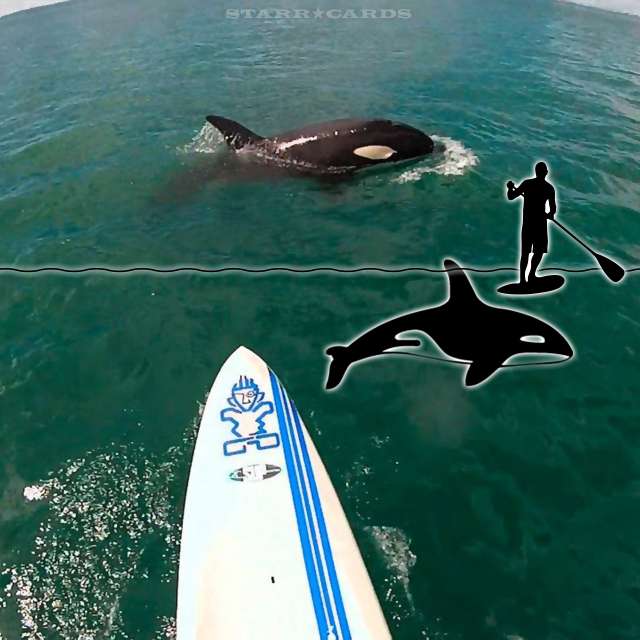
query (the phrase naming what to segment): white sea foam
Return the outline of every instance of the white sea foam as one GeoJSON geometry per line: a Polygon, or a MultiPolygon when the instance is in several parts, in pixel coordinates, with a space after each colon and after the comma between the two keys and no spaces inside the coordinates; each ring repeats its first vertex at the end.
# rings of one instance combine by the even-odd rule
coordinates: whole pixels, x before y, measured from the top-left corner
{"type": "Polygon", "coordinates": [[[167,463],[154,463],[139,449],[129,451],[123,449],[89,455],[63,466],[48,482],[26,488],[35,500],[47,496],[49,512],[40,526],[34,541],[30,559],[24,564],[5,568],[2,573],[8,581],[3,598],[14,598],[22,629],[23,640],[43,640],[52,634],[65,640],[94,640],[101,637],[123,640],[120,599],[127,586],[139,573],[142,553],[151,536],[159,534],[171,546],[177,546],[174,525],[169,518],[168,480],[172,475],[167,463]]]}
{"type": "Polygon", "coordinates": [[[436,145],[436,153],[440,153],[442,157],[438,163],[434,165],[432,157],[405,171],[393,179],[394,182],[403,183],[419,181],[425,174],[435,174],[451,176],[461,176],[470,168],[478,164],[478,157],[460,142],[451,138],[438,136],[431,136],[436,145]],[[438,151],[438,147],[442,147],[442,151],[438,151]]]}
{"type": "Polygon", "coordinates": [[[66,0],[2,0],[0,3],[0,17],[22,11],[33,8],[59,3],[66,0]]]}
{"type": "Polygon", "coordinates": [[[410,573],[418,558],[410,549],[411,540],[401,529],[387,526],[372,526],[366,528],[384,559],[386,567],[390,575],[385,579],[386,587],[385,598],[392,606],[392,616],[396,621],[400,621],[416,613],[410,588],[410,573]]]}
{"type": "MultiPolygon", "coordinates": [[[[196,431],[195,423],[185,434],[182,445],[170,448],[159,460],[139,447],[122,447],[100,452],[90,452],[84,457],[66,463],[47,480],[25,488],[24,495],[27,500],[47,500],[47,512],[34,538],[30,554],[22,564],[0,566],[0,609],[5,608],[9,599],[15,602],[23,640],[44,640],[54,636],[63,640],[95,640],[106,637],[112,640],[134,640],[124,630],[121,608],[121,599],[130,582],[148,577],[142,554],[152,539],[163,543],[160,583],[174,582],[179,551],[180,525],[170,491],[176,467],[192,449],[196,431]]],[[[175,621],[168,610],[166,615],[158,618],[155,640],[175,639],[175,621]]]]}
{"type": "Polygon", "coordinates": [[[217,129],[207,122],[202,127],[199,132],[195,135],[189,143],[177,149],[184,153],[203,153],[208,154],[217,152],[223,146],[224,140],[223,136],[217,129]]]}
{"type": "Polygon", "coordinates": [[[49,485],[45,483],[41,485],[34,485],[25,487],[23,491],[23,495],[27,501],[39,501],[44,499],[48,496],[49,490],[49,485]]]}
{"type": "Polygon", "coordinates": [[[49,513],[38,530],[29,563],[8,569],[9,586],[6,594],[15,598],[22,629],[22,637],[28,640],[42,640],[55,631],[58,638],[92,640],[105,634],[109,638],[120,638],[120,596],[135,575],[147,535],[158,523],[158,514],[167,511],[163,481],[145,459],[122,450],[88,456],[62,467],[48,483],[49,513]]]}
{"type": "Polygon", "coordinates": [[[640,0],[562,0],[562,1],[571,3],[600,9],[613,12],[631,15],[640,16],[640,0]]]}
{"type": "Polygon", "coordinates": [[[163,617],[160,622],[161,624],[160,630],[157,633],[154,640],[175,640],[177,636],[176,621],[175,617],[163,617]]]}

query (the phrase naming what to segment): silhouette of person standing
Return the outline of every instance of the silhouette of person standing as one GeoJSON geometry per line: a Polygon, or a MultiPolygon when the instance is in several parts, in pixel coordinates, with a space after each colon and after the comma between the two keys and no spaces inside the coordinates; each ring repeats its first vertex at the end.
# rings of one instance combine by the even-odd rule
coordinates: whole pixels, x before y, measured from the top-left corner
{"type": "Polygon", "coordinates": [[[535,166],[535,177],[525,180],[517,188],[512,181],[507,182],[507,200],[513,200],[520,196],[524,197],[524,203],[522,211],[520,271],[520,281],[523,285],[536,279],[536,271],[544,255],[548,250],[548,238],[547,219],[553,220],[557,210],[554,187],[545,179],[548,173],[548,166],[543,162],[538,162],[535,166]],[[526,275],[529,258],[532,252],[531,265],[528,281],[526,275]],[[549,213],[546,210],[547,201],[549,205],[549,213]]]}

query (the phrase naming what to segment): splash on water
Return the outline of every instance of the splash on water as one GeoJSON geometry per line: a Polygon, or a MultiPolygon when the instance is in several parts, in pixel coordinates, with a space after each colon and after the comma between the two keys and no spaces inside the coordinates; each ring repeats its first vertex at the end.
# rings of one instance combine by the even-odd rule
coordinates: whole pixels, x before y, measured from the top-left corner
{"type": "Polygon", "coordinates": [[[410,572],[416,562],[417,556],[410,550],[411,540],[401,529],[387,526],[371,526],[364,528],[372,538],[376,547],[383,557],[389,574],[385,581],[386,585],[385,598],[388,603],[392,605],[392,618],[395,622],[399,622],[415,614],[415,608],[410,588],[410,572]]]}
{"type": "MultiPolygon", "coordinates": [[[[436,153],[441,153],[441,160],[436,165],[430,164],[424,164],[412,167],[393,179],[394,182],[401,183],[415,182],[420,180],[424,174],[436,174],[448,176],[458,176],[462,175],[469,169],[478,164],[478,158],[471,150],[466,148],[461,142],[448,137],[432,136],[432,138],[436,144],[436,153]]],[[[424,162],[429,162],[430,159],[424,162]]]]}
{"type": "Polygon", "coordinates": [[[175,617],[163,617],[160,622],[160,628],[155,637],[154,640],[175,640],[177,636],[176,620],[175,617]]]}
{"type": "Polygon", "coordinates": [[[346,473],[344,477],[344,484],[345,488],[349,493],[355,508],[355,512],[359,519],[364,519],[366,512],[376,500],[376,495],[369,492],[369,484],[374,471],[369,464],[367,464],[364,456],[359,456],[353,463],[351,467],[346,473]]]}
{"type": "Polygon", "coordinates": [[[43,500],[48,496],[49,492],[49,485],[46,483],[39,485],[34,485],[25,487],[23,492],[24,498],[28,501],[39,501],[43,500]]]}
{"type": "Polygon", "coordinates": [[[150,463],[139,451],[131,452],[121,450],[89,456],[61,470],[45,484],[39,485],[40,493],[49,495],[49,514],[39,528],[28,563],[4,571],[9,579],[8,596],[14,596],[25,640],[44,640],[54,634],[65,639],[93,640],[98,637],[121,638],[119,606],[121,595],[135,574],[146,541],[155,531],[168,532],[171,526],[168,519],[169,506],[163,466],[150,463]]]}
{"type": "Polygon", "coordinates": [[[199,131],[188,144],[178,148],[178,151],[185,153],[199,153],[210,154],[215,153],[225,146],[222,134],[213,126],[206,122],[199,131]]]}
{"type": "Polygon", "coordinates": [[[415,628],[415,636],[425,640],[454,640],[444,628],[442,619],[436,615],[430,618],[424,615],[424,611],[416,610],[413,597],[410,588],[410,574],[416,563],[417,557],[411,549],[411,540],[407,534],[399,528],[387,526],[369,526],[364,529],[370,536],[385,565],[387,576],[384,580],[384,599],[387,605],[384,610],[389,611],[388,620],[395,629],[404,629],[413,624],[420,628],[415,628]]]}
{"type": "MultiPolygon", "coordinates": [[[[195,421],[179,446],[172,447],[160,459],[150,455],[141,447],[118,447],[106,451],[90,452],[84,457],[66,463],[45,481],[26,487],[23,494],[28,501],[47,499],[47,513],[34,538],[31,550],[24,563],[11,566],[0,566],[0,582],[5,582],[0,594],[0,609],[12,600],[17,611],[22,640],[47,640],[54,637],[63,640],[135,640],[126,633],[120,602],[128,587],[136,582],[148,579],[141,556],[153,544],[158,545],[163,565],[159,580],[165,582],[174,581],[178,563],[181,515],[176,510],[176,499],[170,494],[177,469],[191,452],[196,430],[195,421]]],[[[175,620],[168,615],[158,618],[155,640],[175,639],[175,620]]]]}

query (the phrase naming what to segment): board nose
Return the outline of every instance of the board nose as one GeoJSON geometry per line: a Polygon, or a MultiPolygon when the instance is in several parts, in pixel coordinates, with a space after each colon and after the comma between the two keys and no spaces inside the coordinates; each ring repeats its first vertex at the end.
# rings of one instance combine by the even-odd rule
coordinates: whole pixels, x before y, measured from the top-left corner
{"type": "Polygon", "coordinates": [[[235,349],[228,358],[227,361],[236,360],[246,360],[255,361],[255,359],[262,360],[255,352],[242,345],[235,349]]]}

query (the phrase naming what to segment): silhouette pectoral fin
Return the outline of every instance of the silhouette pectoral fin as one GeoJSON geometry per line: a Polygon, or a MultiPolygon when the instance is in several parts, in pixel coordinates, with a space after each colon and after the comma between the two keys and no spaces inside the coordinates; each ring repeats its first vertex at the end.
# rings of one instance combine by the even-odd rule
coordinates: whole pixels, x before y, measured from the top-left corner
{"type": "Polygon", "coordinates": [[[464,382],[467,387],[475,386],[484,382],[490,378],[501,366],[504,360],[501,358],[489,358],[487,359],[474,360],[468,367],[464,382]]]}

